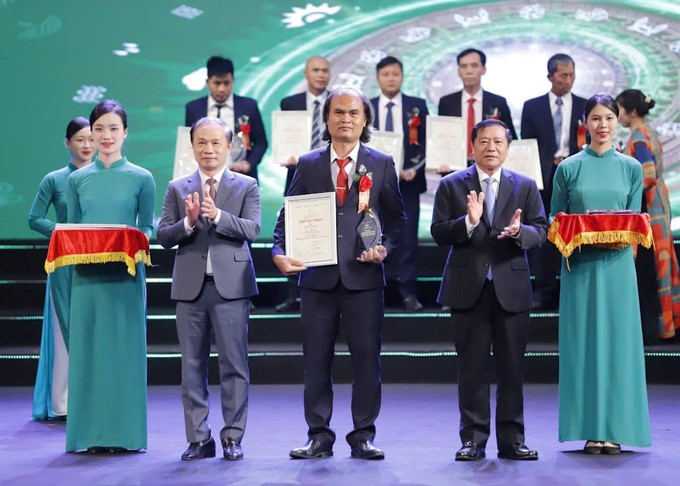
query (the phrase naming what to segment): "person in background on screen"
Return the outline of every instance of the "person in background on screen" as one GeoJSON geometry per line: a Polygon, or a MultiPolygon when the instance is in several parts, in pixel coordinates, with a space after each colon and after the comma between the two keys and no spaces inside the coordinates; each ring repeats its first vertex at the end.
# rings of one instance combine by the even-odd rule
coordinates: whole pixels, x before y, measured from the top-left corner
{"type": "MultiPolygon", "coordinates": [[[[125,263],[112,262],[104,264],[81,264],[74,267],[71,300],[69,349],[70,357],[68,415],[66,435],[66,452],[86,450],[91,453],[111,453],[143,450],[147,445],[146,369],[146,274],[143,262],[136,263],[134,277],[128,273],[125,263]]],[[[127,114],[119,103],[113,100],[105,100],[96,105],[89,117],[97,156],[93,164],[72,173],[67,180],[66,197],[69,223],[98,224],[121,224],[135,227],[150,237],[152,232],[156,185],[150,172],[129,162],[122,154],[123,144],[128,133],[127,114]]]]}
{"type": "MultiPolygon", "coordinates": [[[[37,420],[56,419],[65,419],[67,414],[68,380],[68,350],[69,328],[68,323],[71,285],[72,265],[58,268],[47,276],[41,343],[36,382],[34,391],[32,417],[37,420]]],[[[67,166],[47,174],[40,184],[29,214],[29,228],[50,239],[56,223],[67,223],[67,210],[65,196],[66,182],[70,174],[76,170],[91,164],[94,153],[94,146],[89,121],[83,117],[76,117],[69,122],[66,128],[65,144],[69,152],[69,162],[67,166]],[[55,219],[47,218],[50,205],[54,207],[55,219]]]]}
{"type": "MultiPolygon", "coordinates": [[[[654,274],[656,278],[657,299],[659,304],[655,325],[649,329],[643,329],[646,339],[654,343],[659,337],[665,339],[674,337],[680,326],[680,277],[678,271],[678,263],[674,247],[671,229],[671,210],[669,194],[663,176],[664,171],[663,150],[657,133],[646,121],[646,115],[655,105],[655,100],[636,89],[627,89],[619,94],[616,99],[619,109],[619,122],[631,131],[624,153],[635,157],[642,166],[644,179],[643,186],[642,211],[650,214],[654,239],[653,251],[655,258],[655,266],[651,268],[642,268],[637,264],[638,273],[654,274]]],[[[641,310],[649,303],[640,298],[641,310]]],[[[638,248],[638,262],[640,254],[645,248],[638,248]]]]}
{"type": "MultiPolygon", "coordinates": [[[[614,249],[585,245],[562,263],[559,314],[559,442],[585,440],[584,450],[585,454],[620,454],[622,443],[640,447],[651,446],[650,426],[645,373],[645,363],[636,277],[632,246],[614,249]]],[[[587,210],[602,209],[641,211],[643,172],[638,160],[615,151],[613,144],[618,125],[619,110],[616,101],[608,94],[596,94],[587,101],[584,111],[584,119],[591,141],[585,149],[561,162],[555,172],[551,205],[551,219],[561,212],[569,214],[587,214],[587,210]]]]}
{"type": "MultiPolygon", "coordinates": [[[[317,149],[327,144],[322,138],[324,128],[321,111],[328,93],[328,86],[330,79],[330,64],[328,60],[320,56],[313,56],[307,60],[305,67],[304,74],[308,87],[307,91],[290,96],[281,100],[280,107],[282,111],[307,111],[312,119],[311,150],[317,149]]],[[[298,279],[297,275],[288,277],[287,295],[286,299],[275,307],[276,312],[298,312],[300,308],[300,293],[297,283],[298,279]]],[[[297,163],[297,157],[292,156],[282,164],[288,168],[284,191],[284,197],[287,192],[293,177],[297,163]]]]}
{"type": "MultiPolygon", "coordinates": [[[[551,90],[546,94],[529,100],[524,103],[521,121],[521,139],[537,139],[543,182],[542,199],[546,212],[549,213],[553,178],[557,165],[567,157],[580,151],[578,131],[586,100],[573,94],[571,90],[575,80],[575,64],[573,59],[565,54],[559,53],[551,56],[547,63],[547,78],[551,84],[551,90]]],[[[535,277],[534,284],[534,308],[545,310],[557,310],[559,297],[559,282],[557,278],[560,272],[561,255],[553,245],[544,245],[529,252],[531,270],[535,277]]]]}
{"type": "Polygon", "coordinates": [[[232,93],[235,80],[233,61],[216,55],[207,60],[207,74],[206,85],[209,90],[209,95],[191,101],[185,105],[185,125],[190,127],[198,120],[207,116],[215,117],[223,120],[230,127],[234,127],[235,140],[232,144],[230,170],[248,175],[257,179],[257,168],[268,146],[267,137],[257,101],[251,98],[239,96],[232,93]]]}
{"type": "Polygon", "coordinates": [[[404,309],[409,312],[418,312],[424,308],[417,295],[417,270],[418,230],[420,210],[420,194],[426,191],[426,184],[424,163],[426,144],[425,120],[429,112],[424,99],[405,95],[401,90],[403,79],[403,65],[396,57],[388,56],[377,63],[376,75],[381,94],[371,100],[375,114],[374,128],[384,131],[399,133],[403,136],[404,157],[403,166],[399,172],[399,187],[404,203],[406,215],[406,224],[401,242],[393,259],[398,270],[400,293],[404,309]]]}

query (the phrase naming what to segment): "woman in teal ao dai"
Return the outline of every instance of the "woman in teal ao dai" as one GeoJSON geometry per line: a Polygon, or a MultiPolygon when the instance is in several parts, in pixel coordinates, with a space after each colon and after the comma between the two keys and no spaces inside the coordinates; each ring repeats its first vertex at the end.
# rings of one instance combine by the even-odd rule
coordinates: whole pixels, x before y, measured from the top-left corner
{"type": "MultiPolygon", "coordinates": [[[[67,411],[68,350],[69,330],[68,322],[72,267],[62,267],[47,275],[43,320],[38,367],[34,391],[32,417],[37,420],[62,419],[66,417],[67,411]]],[[[67,179],[71,173],[80,168],[90,164],[94,150],[89,122],[86,118],[78,117],[69,122],[66,129],[65,144],[69,151],[70,160],[67,166],[49,173],[42,180],[32,205],[29,216],[29,227],[49,239],[57,223],[64,223],[68,220],[65,193],[67,179]],[[55,220],[49,219],[48,214],[50,206],[54,206],[55,220]]]]}
{"type": "MultiPolygon", "coordinates": [[[[73,276],[70,321],[70,359],[68,415],[66,441],[66,451],[87,450],[92,453],[113,452],[145,449],[147,444],[146,395],[146,291],[144,265],[138,262],[135,277],[129,276],[124,263],[76,264],[73,276]]],[[[156,185],[150,172],[129,162],[120,152],[127,133],[127,117],[121,106],[109,99],[97,105],[90,116],[93,136],[98,155],[93,164],[72,174],[67,183],[68,222],[73,223],[104,224],[123,224],[134,226],[151,236],[156,185]]]]}
{"type": "MultiPolygon", "coordinates": [[[[569,257],[569,268],[562,262],[559,319],[559,441],[587,440],[584,452],[592,454],[615,454],[621,451],[620,444],[642,447],[651,445],[643,343],[633,251],[631,247],[614,250],[585,245],[569,257]]],[[[609,95],[594,95],[585,106],[585,121],[592,141],[583,151],[565,160],[558,166],[554,177],[551,210],[552,217],[558,213],[584,214],[591,209],[640,210],[643,179],[642,169],[638,161],[614,150],[612,140],[617,128],[618,106],[609,95]]]]}

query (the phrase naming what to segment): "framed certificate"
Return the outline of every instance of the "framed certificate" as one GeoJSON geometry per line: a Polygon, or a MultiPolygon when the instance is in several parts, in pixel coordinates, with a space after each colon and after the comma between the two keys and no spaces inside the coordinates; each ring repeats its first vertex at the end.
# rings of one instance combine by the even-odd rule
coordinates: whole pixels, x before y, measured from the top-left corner
{"type": "Polygon", "coordinates": [[[465,121],[460,117],[441,116],[427,115],[426,128],[427,133],[426,142],[426,170],[435,170],[441,166],[448,166],[450,171],[463,169],[467,168],[467,138],[465,121]]]}
{"type": "Polygon", "coordinates": [[[280,164],[287,162],[292,157],[299,158],[297,157],[311,151],[312,119],[311,115],[306,111],[272,111],[272,157],[275,163],[280,164]]]}
{"type": "Polygon", "coordinates": [[[175,157],[173,171],[173,179],[186,176],[194,172],[198,169],[198,165],[194,158],[190,137],[190,127],[178,126],[177,131],[175,157]]]}
{"type": "Polygon", "coordinates": [[[302,261],[308,267],[331,265],[337,264],[336,207],[336,192],[331,192],[284,197],[285,225],[285,244],[286,255],[302,261]]]}
{"type": "Polygon", "coordinates": [[[370,142],[366,145],[368,146],[382,152],[392,155],[395,163],[397,174],[403,169],[404,163],[404,149],[403,145],[404,141],[404,135],[399,133],[378,130],[374,130],[372,134],[370,142]]]}
{"type": "Polygon", "coordinates": [[[543,190],[543,180],[537,142],[537,139],[523,139],[521,140],[513,140],[509,147],[508,154],[503,166],[510,170],[526,176],[535,180],[539,190],[543,190]]]}

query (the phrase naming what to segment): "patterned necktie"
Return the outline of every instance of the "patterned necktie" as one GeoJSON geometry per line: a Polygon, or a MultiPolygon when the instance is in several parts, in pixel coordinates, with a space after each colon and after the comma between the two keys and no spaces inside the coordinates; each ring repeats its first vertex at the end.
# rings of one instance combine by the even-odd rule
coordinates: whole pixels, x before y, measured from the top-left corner
{"type": "Polygon", "coordinates": [[[336,159],[339,169],[337,178],[336,191],[339,206],[343,207],[348,191],[348,176],[345,170],[346,165],[352,160],[348,157],[340,160],[340,158],[336,159]]]}
{"type": "Polygon", "coordinates": [[[395,105],[395,103],[390,101],[386,104],[387,110],[386,118],[385,123],[385,130],[389,132],[393,132],[394,130],[394,126],[392,109],[395,105]]]}
{"type": "Polygon", "coordinates": [[[553,120],[555,136],[556,144],[556,152],[560,150],[561,146],[562,130],[562,122],[563,124],[562,115],[562,109],[563,101],[561,98],[557,98],[556,101],[557,108],[553,116],[553,120]]]}
{"type": "Polygon", "coordinates": [[[473,149],[473,145],[471,140],[471,136],[475,123],[475,119],[474,104],[476,100],[475,98],[471,98],[468,100],[467,119],[467,148],[468,158],[472,159],[474,156],[473,149]]]}
{"type": "Polygon", "coordinates": [[[314,105],[312,121],[312,149],[318,148],[322,145],[321,122],[321,115],[320,102],[318,99],[314,101],[314,105]]]}
{"type": "Polygon", "coordinates": [[[217,109],[217,113],[216,117],[219,118],[221,117],[221,109],[225,107],[227,105],[225,104],[216,104],[215,106],[217,109]]]}
{"type": "MultiPolygon", "coordinates": [[[[496,197],[494,187],[495,178],[489,177],[484,180],[485,186],[483,191],[485,196],[484,201],[486,208],[487,215],[489,219],[490,226],[492,226],[495,209],[495,205],[496,197]]],[[[493,280],[491,263],[490,262],[486,277],[489,281],[493,280]]]]}
{"type": "Polygon", "coordinates": [[[216,197],[216,191],[215,184],[216,180],[212,177],[207,179],[207,181],[206,181],[209,186],[209,194],[210,198],[214,201],[216,197]]]}

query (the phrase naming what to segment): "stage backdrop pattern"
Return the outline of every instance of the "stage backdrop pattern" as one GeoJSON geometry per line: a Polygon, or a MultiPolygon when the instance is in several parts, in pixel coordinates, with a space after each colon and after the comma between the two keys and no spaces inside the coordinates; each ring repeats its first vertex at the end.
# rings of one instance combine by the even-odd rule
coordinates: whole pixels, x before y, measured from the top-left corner
{"type": "MultiPolygon", "coordinates": [[[[617,93],[632,86],[651,94],[658,102],[649,119],[662,135],[665,151],[666,172],[675,214],[680,215],[680,44],[680,6],[673,0],[590,2],[427,1],[381,0],[314,2],[253,0],[243,3],[210,0],[188,0],[184,3],[120,1],[112,2],[74,0],[67,2],[16,0],[0,0],[0,60],[3,67],[1,146],[3,168],[0,178],[1,239],[37,238],[27,227],[27,214],[42,176],[66,163],[63,135],[67,121],[77,115],[87,115],[99,100],[113,97],[123,103],[129,115],[129,133],[125,150],[130,160],[152,171],[158,187],[157,217],[161,210],[164,191],[172,175],[176,128],[184,120],[184,103],[205,94],[205,60],[216,53],[232,58],[236,67],[235,93],[257,98],[268,131],[272,111],[278,109],[280,98],[305,89],[302,72],[308,56],[325,55],[332,63],[332,86],[351,85],[371,97],[378,94],[374,65],[386,54],[398,56],[405,64],[404,93],[424,97],[434,115],[441,95],[461,89],[454,56],[464,48],[475,46],[489,55],[483,87],[507,97],[518,131],[523,101],[549,91],[545,63],[554,52],[566,52],[575,58],[577,77],[573,92],[586,98],[597,92],[617,93]]],[[[260,167],[260,182],[263,199],[263,225],[260,240],[269,240],[281,202],[285,170],[273,163],[268,152],[260,167]]],[[[420,236],[428,239],[432,197],[439,177],[432,175],[422,202],[420,236]]],[[[623,142],[628,134],[621,129],[619,139],[623,142]]]]}

